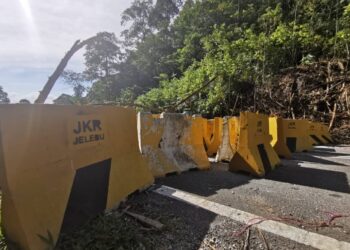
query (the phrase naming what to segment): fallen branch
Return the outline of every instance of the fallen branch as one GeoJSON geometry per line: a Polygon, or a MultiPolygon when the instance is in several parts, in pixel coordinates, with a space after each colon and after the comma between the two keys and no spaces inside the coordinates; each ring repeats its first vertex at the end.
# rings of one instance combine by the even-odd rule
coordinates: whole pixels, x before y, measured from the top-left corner
{"type": "Polygon", "coordinates": [[[173,110],[180,105],[185,102],[189,99],[196,94],[197,94],[205,88],[209,86],[217,77],[218,76],[215,76],[199,88],[198,89],[194,91],[189,95],[179,102],[173,105],[165,107],[164,109],[167,111],[169,110],[167,109],[173,110]]]}
{"type": "Polygon", "coordinates": [[[164,226],[163,224],[158,221],[151,219],[139,214],[134,213],[127,211],[125,211],[125,215],[126,214],[138,220],[143,223],[153,227],[159,230],[161,230],[164,226]]]}
{"type": "Polygon", "coordinates": [[[64,70],[70,59],[77,51],[86,45],[94,40],[98,36],[94,36],[94,37],[89,38],[81,42],[78,40],[74,43],[70,50],[67,52],[58,65],[55,70],[53,74],[49,77],[47,81],[35,102],[37,104],[45,103],[45,102],[55,83],[60,76],[64,70]]]}

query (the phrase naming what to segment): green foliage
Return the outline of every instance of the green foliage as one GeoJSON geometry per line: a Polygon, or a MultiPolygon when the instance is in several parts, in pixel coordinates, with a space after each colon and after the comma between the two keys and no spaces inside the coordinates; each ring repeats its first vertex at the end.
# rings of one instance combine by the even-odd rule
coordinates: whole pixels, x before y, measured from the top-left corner
{"type": "Polygon", "coordinates": [[[118,45],[118,41],[113,33],[102,32],[97,34],[97,39],[94,40],[86,46],[86,51],[84,55],[85,59],[85,64],[86,68],[84,72],[86,79],[90,80],[94,80],[107,79],[111,77],[117,73],[117,66],[118,62],[122,59],[122,54],[118,45]]]}
{"type": "Polygon", "coordinates": [[[75,72],[70,70],[68,70],[63,72],[62,77],[64,80],[66,82],[73,87],[74,95],[74,97],[78,98],[82,98],[85,91],[86,91],[86,87],[84,85],[86,81],[86,77],[84,74],[75,72]]]}
{"type": "Polygon", "coordinates": [[[100,104],[108,102],[114,102],[116,97],[114,93],[116,93],[115,92],[113,88],[114,86],[112,81],[110,80],[100,80],[94,82],[87,95],[87,98],[90,103],[96,104],[100,104]]]}
{"type": "Polygon", "coordinates": [[[187,25],[200,20],[201,22],[194,31],[183,38],[183,46],[176,52],[182,74],[178,77],[162,81],[159,88],[154,89],[136,99],[139,103],[151,110],[161,107],[172,105],[184,98],[211,77],[219,76],[214,84],[189,100],[184,106],[178,108],[178,112],[188,108],[195,112],[214,114],[231,114],[234,97],[252,94],[256,87],[269,82],[280,69],[304,63],[310,63],[324,56],[330,55],[332,50],[330,44],[336,44],[333,40],[339,35],[337,47],[346,47],[349,31],[340,30],[336,33],[336,22],[347,24],[345,20],[348,6],[347,4],[341,19],[338,11],[348,1],[340,1],[336,7],[329,1],[323,1],[271,1],[265,4],[253,5],[254,1],[243,1],[235,4],[230,1],[215,1],[191,2],[185,6],[174,24],[178,25],[183,23],[185,19],[187,25]],[[225,16],[226,10],[232,10],[230,16],[225,16]],[[218,23],[212,24],[207,23],[214,19],[218,23]],[[191,12],[192,21],[187,17],[191,12]],[[202,17],[197,17],[198,11],[202,17]],[[206,7],[206,12],[201,8],[206,7]],[[225,21],[220,22],[223,17],[225,21]],[[206,27],[207,31],[203,32],[206,27]]]}
{"type": "Polygon", "coordinates": [[[87,92],[87,101],[94,103],[116,101],[122,104],[129,104],[134,101],[145,109],[158,112],[175,105],[177,111],[190,110],[197,113],[205,113],[209,115],[223,115],[233,113],[237,102],[243,96],[251,100],[256,89],[270,83],[281,69],[335,57],[349,59],[350,27],[350,0],[284,0],[280,1],[274,0],[267,1],[247,0],[243,1],[213,0],[198,1],[192,0],[183,1],[179,0],[134,0],[129,8],[123,12],[122,23],[126,28],[122,33],[124,40],[120,43],[112,33],[100,33],[101,39],[88,47],[85,55],[86,67],[85,73],[93,85],[87,92]],[[215,81],[180,105],[176,105],[201,87],[215,76],[215,81]]]}
{"type": "MultiPolygon", "coordinates": [[[[212,78],[217,76],[215,82],[208,88],[204,90],[198,95],[189,100],[187,104],[189,105],[193,112],[217,114],[224,112],[229,111],[229,107],[225,107],[225,97],[233,92],[240,94],[251,90],[251,83],[260,77],[260,73],[263,69],[263,61],[265,60],[263,48],[267,38],[262,34],[257,36],[250,29],[241,34],[241,38],[232,42],[229,38],[238,36],[237,32],[231,31],[224,25],[217,27],[213,33],[202,40],[203,46],[206,56],[199,62],[193,63],[184,73],[183,77],[163,80],[159,88],[153,89],[144,95],[139,97],[137,102],[143,106],[148,107],[153,110],[157,107],[171,106],[201,87],[207,81],[212,78]]],[[[185,108],[181,106],[179,111],[185,108]]]]}
{"type": "Polygon", "coordinates": [[[349,49],[350,43],[350,4],[348,4],[348,5],[344,7],[343,15],[340,19],[339,24],[340,28],[337,32],[335,36],[331,41],[332,44],[334,44],[334,52],[335,56],[342,57],[346,57],[344,58],[350,59],[350,47],[349,49]]]}
{"type": "Polygon", "coordinates": [[[144,40],[147,35],[152,33],[151,28],[148,21],[152,8],[153,2],[152,0],[134,0],[131,6],[123,12],[122,17],[122,24],[125,25],[131,22],[131,26],[127,29],[122,32],[122,35],[125,39],[126,45],[132,45],[136,43],[136,42],[140,42],[144,40]]]}
{"type": "Polygon", "coordinates": [[[133,105],[136,98],[135,90],[133,88],[127,87],[129,88],[122,89],[119,97],[117,97],[116,102],[120,104],[121,105],[133,105]]]}

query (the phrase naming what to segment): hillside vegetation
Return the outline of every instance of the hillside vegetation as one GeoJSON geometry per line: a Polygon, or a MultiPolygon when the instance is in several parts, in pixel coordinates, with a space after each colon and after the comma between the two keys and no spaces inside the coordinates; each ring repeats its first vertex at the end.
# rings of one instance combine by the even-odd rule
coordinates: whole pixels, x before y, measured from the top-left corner
{"type": "Polygon", "coordinates": [[[188,111],[210,117],[217,115],[236,115],[241,110],[261,111],[270,114],[279,114],[285,117],[308,117],[329,122],[336,112],[336,123],[341,125],[344,117],[348,122],[349,110],[349,87],[348,72],[350,33],[350,0],[268,0],[204,0],[200,1],[188,0],[136,0],[122,13],[122,23],[125,28],[121,35],[121,39],[117,39],[115,34],[104,32],[99,33],[99,39],[88,46],[85,55],[85,70],[81,73],[67,71],[64,75],[65,80],[74,87],[75,95],[69,101],[80,103],[116,103],[124,105],[136,106],[146,111],[159,112],[166,110],[179,112],[188,111]],[[93,83],[89,89],[84,86],[86,82],[93,83]]]}

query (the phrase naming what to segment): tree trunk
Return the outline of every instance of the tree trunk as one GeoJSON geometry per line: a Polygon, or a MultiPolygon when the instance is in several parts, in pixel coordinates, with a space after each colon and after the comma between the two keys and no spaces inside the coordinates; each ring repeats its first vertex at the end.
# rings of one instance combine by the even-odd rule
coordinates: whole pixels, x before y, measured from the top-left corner
{"type": "Polygon", "coordinates": [[[70,50],[67,52],[58,65],[54,72],[48,79],[48,80],[40,93],[38,97],[35,101],[36,104],[44,104],[53,87],[55,83],[60,76],[64,70],[70,59],[76,52],[87,44],[93,41],[96,37],[96,36],[93,37],[89,38],[81,42],[78,40],[74,43],[70,50]]]}

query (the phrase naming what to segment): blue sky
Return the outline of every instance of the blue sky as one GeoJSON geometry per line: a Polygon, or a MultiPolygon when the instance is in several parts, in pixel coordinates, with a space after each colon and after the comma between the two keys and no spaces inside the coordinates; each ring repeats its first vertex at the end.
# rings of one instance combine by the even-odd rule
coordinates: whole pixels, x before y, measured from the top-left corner
{"type": "MultiPolygon", "coordinates": [[[[66,52],[77,39],[85,39],[101,31],[115,32],[118,37],[123,28],[120,23],[122,11],[131,5],[132,0],[42,0],[0,0],[0,84],[9,95],[12,103],[18,102],[23,97],[33,102],[44,84],[66,52]]],[[[49,103],[63,93],[72,93],[71,87],[58,80],[48,99],[49,103]]],[[[83,70],[83,51],[79,51],[70,61],[67,68],[77,71],[83,70]]]]}

